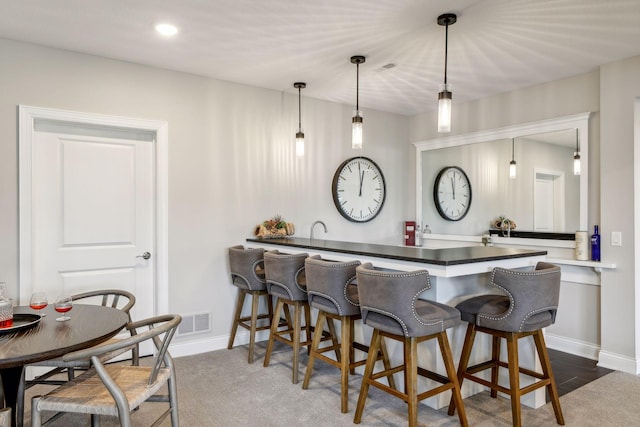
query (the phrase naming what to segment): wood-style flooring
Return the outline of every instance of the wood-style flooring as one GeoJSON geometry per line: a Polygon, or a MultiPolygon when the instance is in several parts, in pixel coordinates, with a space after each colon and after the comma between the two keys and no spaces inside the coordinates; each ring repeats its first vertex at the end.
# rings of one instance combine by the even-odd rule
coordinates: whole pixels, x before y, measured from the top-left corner
{"type": "MultiPolygon", "coordinates": [[[[596,366],[597,361],[570,354],[555,350],[548,349],[550,360],[558,389],[559,396],[566,394],[580,387],[613,371],[609,369],[603,368],[596,366]]],[[[547,394],[547,402],[550,400],[547,394]]]]}

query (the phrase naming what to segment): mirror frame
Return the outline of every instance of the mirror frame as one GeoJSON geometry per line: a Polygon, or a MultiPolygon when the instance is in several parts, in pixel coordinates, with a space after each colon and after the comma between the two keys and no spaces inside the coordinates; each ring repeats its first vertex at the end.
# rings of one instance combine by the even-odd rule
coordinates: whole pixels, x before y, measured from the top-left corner
{"type": "Polygon", "coordinates": [[[416,220],[422,222],[423,187],[422,178],[422,152],[444,148],[487,142],[496,140],[516,138],[542,133],[564,130],[577,127],[579,134],[581,164],[580,187],[580,213],[579,224],[580,230],[588,230],[588,158],[589,136],[589,120],[591,112],[577,114],[494,129],[438,138],[414,143],[416,151],[416,220]]]}

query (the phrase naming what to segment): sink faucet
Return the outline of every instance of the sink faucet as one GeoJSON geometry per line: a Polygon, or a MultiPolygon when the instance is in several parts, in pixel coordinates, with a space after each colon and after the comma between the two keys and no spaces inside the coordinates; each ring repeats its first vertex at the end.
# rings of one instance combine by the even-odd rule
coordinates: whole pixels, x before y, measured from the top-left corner
{"type": "Polygon", "coordinates": [[[313,238],[314,231],[314,227],[318,224],[322,225],[324,229],[324,232],[327,233],[328,231],[326,226],[322,221],[318,220],[319,221],[315,221],[311,226],[310,233],[310,240],[314,239],[313,238]]]}

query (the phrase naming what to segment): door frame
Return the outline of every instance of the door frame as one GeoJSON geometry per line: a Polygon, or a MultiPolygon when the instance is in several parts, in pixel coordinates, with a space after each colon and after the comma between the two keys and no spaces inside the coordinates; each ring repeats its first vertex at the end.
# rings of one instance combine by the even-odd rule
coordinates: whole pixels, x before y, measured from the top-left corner
{"type": "Polygon", "coordinates": [[[32,155],[36,120],[46,119],[64,122],[86,124],[151,132],[155,134],[154,150],[155,188],[155,252],[154,315],[167,313],[169,309],[168,298],[168,123],[164,121],[131,118],[30,106],[18,105],[18,116],[19,216],[19,293],[21,304],[25,304],[29,300],[32,290],[32,184],[33,180],[32,155]]]}

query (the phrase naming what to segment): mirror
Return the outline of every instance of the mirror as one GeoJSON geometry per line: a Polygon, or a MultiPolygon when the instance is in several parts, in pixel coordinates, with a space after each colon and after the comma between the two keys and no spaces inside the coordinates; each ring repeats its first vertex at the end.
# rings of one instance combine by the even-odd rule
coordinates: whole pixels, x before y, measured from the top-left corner
{"type": "Polygon", "coordinates": [[[587,230],[588,166],[588,121],[589,113],[455,136],[416,143],[416,221],[428,225],[434,234],[478,235],[485,234],[499,216],[504,216],[515,222],[517,231],[524,231],[544,233],[573,233],[578,230],[587,230]],[[470,210],[460,221],[446,221],[436,210],[433,194],[435,178],[444,166],[458,166],[467,174],[473,191],[470,210]],[[574,175],[573,167],[577,135],[579,139],[581,175],[574,175]],[[509,165],[512,158],[512,149],[517,171],[516,179],[509,179],[509,165]]]}

